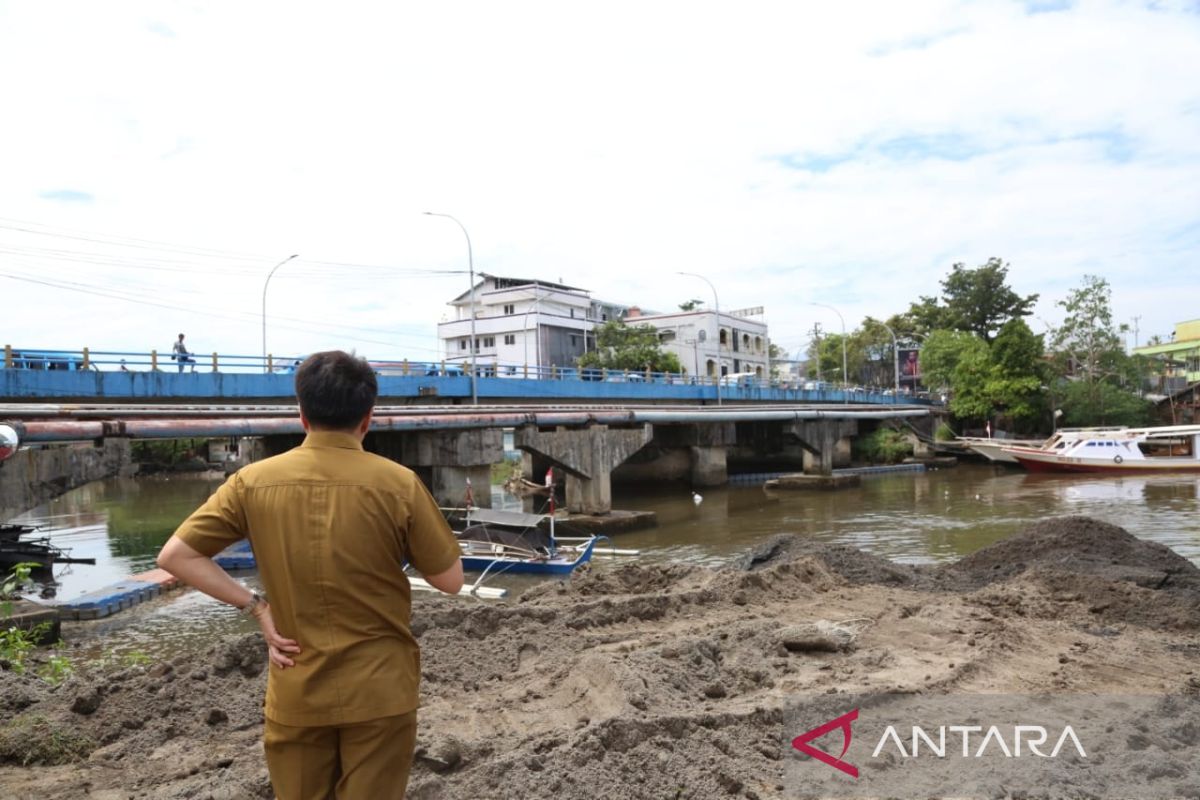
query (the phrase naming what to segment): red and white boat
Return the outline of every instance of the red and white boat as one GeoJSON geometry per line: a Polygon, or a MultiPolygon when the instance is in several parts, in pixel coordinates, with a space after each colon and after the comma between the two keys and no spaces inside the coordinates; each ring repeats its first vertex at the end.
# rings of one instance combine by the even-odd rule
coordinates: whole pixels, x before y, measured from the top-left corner
{"type": "Polygon", "coordinates": [[[1140,428],[1064,430],[1057,433],[1039,447],[1004,447],[1001,452],[1012,457],[1028,470],[1034,472],[1143,473],[1160,472],[1200,472],[1200,425],[1140,428]]]}

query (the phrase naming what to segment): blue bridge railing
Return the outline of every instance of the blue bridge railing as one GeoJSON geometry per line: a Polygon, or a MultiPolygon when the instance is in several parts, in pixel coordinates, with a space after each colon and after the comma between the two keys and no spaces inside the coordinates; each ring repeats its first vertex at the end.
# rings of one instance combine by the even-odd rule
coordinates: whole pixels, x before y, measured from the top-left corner
{"type": "MultiPolygon", "coordinates": [[[[246,399],[291,397],[294,372],[305,356],[243,355],[188,353],[183,359],[156,352],[90,351],[61,351],[5,346],[0,381],[0,400],[12,401],[44,398],[113,399],[229,398],[246,399]]],[[[716,377],[641,371],[476,362],[474,386],[479,397],[506,399],[594,399],[677,400],[684,402],[714,402],[719,398],[734,401],[896,404],[936,404],[932,398],[866,388],[839,388],[813,381],[793,382],[760,379],[745,375],[716,377]]],[[[379,376],[381,397],[471,397],[471,365],[452,361],[415,361],[405,359],[370,361],[379,376]]]]}

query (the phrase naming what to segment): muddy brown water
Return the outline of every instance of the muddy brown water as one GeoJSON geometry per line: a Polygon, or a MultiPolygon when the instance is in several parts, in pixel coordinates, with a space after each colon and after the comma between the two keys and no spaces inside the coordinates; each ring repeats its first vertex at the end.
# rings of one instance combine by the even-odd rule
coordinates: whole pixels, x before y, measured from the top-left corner
{"type": "MultiPolygon", "coordinates": [[[[1200,565],[1200,477],[1183,475],[1135,477],[1042,476],[981,465],[963,465],[958,468],[868,477],[860,487],[836,492],[768,492],[757,486],[733,486],[704,490],[697,506],[688,486],[614,487],[616,506],[656,512],[659,524],[655,529],[616,535],[615,546],[640,550],[644,563],[678,562],[716,566],[723,564],[776,533],[793,533],[816,541],[850,545],[897,562],[923,564],[950,562],[1014,534],[1033,523],[1054,516],[1085,515],[1115,524],[1146,540],[1158,542],[1200,565]]],[[[97,558],[96,566],[76,565],[57,568],[51,590],[60,598],[72,598],[153,566],[154,556],[181,520],[219,485],[219,479],[174,476],[104,481],[85,486],[23,516],[19,521],[43,526],[54,543],[71,550],[72,555],[97,558]]],[[[192,592],[184,591],[102,621],[67,625],[66,634],[75,647],[92,654],[138,652],[161,656],[219,634],[253,629],[233,611],[192,592]]],[[[486,582],[517,593],[535,583],[534,578],[498,575],[486,582]]],[[[253,585],[253,573],[242,576],[253,585]]]]}

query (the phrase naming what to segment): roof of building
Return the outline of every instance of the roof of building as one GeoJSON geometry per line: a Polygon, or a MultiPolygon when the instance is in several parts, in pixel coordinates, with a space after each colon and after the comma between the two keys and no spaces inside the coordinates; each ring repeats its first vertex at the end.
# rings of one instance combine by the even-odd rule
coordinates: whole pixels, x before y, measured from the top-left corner
{"type": "MultiPolygon", "coordinates": [[[[478,274],[483,280],[476,284],[475,288],[477,292],[481,283],[486,284],[490,279],[498,290],[517,288],[525,286],[536,286],[561,291],[590,293],[585,289],[540,279],[533,279],[497,276],[481,272],[478,274]]],[[[469,299],[472,290],[468,290],[451,300],[451,304],[458,303],[469,299]]]]}

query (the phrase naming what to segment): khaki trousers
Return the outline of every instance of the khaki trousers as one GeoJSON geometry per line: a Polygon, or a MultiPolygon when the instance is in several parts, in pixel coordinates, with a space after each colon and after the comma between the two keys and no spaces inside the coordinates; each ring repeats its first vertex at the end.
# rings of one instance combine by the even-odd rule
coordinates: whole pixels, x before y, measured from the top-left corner
{"type": "Polygon", "coordinates": [[[412,761],[416,735],[416,710],[402,715],[387,717],[357,724],[332,727],[294,727],[281,725],[269,719],[265,721],[264,749],[272,785],[278,800],[403,800],[412,761]]]}

